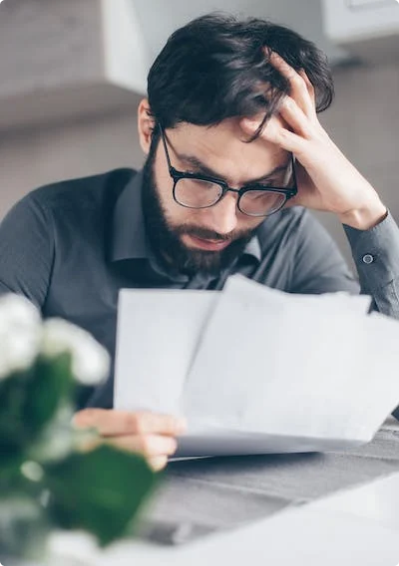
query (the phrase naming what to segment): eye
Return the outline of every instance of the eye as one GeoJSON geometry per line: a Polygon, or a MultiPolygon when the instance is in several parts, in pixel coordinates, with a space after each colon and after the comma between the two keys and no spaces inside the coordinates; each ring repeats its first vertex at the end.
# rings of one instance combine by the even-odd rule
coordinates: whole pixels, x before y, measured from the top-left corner
{"type": "Polygon", "coordinates": [[[202,188],[209,188],[214,186],[214,183],[210,181],[203,179],[193,178],[195,179],[191,179],[195,184],[202,188]]]}
{"type": "Polygon", "coordinates": [[[247,192],[245,195],[247,199],[251,199],[252,201],[266,198],[269,196],[268,193],[262,190],[256,190],[256,188],[254,188],[247,192]]]}

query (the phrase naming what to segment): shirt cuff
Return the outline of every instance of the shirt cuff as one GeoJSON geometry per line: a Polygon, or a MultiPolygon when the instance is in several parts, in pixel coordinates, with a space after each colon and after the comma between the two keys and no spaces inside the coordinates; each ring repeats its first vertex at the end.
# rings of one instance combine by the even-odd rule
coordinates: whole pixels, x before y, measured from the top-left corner
{"type": "Polygon", "coordinates": [[[343,226],[352,250],[353,257],[358,273],[363,293],[374,295],[377,290],[393,283],[396,290],[399,279],[399,228],[389,211],[386,218],[374,227],[368,230],[359,230],[344,224],[343,226]]]}

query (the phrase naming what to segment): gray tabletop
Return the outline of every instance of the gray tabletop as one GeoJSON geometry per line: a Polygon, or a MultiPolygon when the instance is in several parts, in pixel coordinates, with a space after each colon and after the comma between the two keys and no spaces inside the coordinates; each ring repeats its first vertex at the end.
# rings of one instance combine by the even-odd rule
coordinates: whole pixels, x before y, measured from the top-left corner
{"type": "Polygon", "coordinates": [[[243,457],[230,457],[183,461],[170,463],[162,483],[146,512],[146,520],[143,532],[153,540],[158,538],[160,542],[181,542],[210,531],[234,527],[254,520],[272,515],[290,505],[301,505],[343,489],[355,486],[392,473],[399,470],[399,423],[393,418],[387,420],[372,442],[347,453],[322,453],[243,457]],[[187,530],[189,524],[192,528],[187,530]]]}

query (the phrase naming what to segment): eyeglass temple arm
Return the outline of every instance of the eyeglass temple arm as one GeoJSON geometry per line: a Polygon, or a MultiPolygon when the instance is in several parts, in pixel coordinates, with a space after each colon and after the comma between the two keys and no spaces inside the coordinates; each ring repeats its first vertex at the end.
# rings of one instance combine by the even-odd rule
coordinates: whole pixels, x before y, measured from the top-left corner
{"type": "Polygon", "coordinates": [[[161,137],[164,147],[167,161],[168,165],[170,171],[174,169],[171,163],[171,162],[168,149],[167,146],[166,140],[166,136],[164,131],[163,128],[159,122],[158,125],[160,132],[161,137]]]}
{"type": "Polygon", "coordinates": [[[298,190],[298,185],[296,171],[295,165],[296,161],[296,159],[293,153],[291,153],[292,172],[294,184],[293,194],[297,194],[298,190]]]}

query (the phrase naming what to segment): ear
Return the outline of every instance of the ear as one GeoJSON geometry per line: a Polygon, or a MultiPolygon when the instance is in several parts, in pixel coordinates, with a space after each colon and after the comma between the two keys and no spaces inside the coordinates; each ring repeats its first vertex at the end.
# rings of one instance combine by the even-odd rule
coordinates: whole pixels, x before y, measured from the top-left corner
{"type": "Polygon", "coordinates": [[[153,129],[155,124],[154,118],[150,115],[150,107],[147,99],[142,99],[139,105],[138,110],[138,127],[139,141],[142,149],[145,154],[148,155],[150,149],[153,129]]]}

